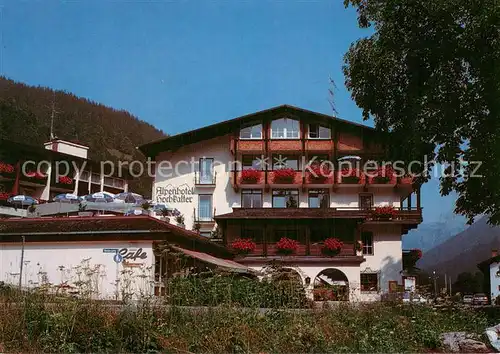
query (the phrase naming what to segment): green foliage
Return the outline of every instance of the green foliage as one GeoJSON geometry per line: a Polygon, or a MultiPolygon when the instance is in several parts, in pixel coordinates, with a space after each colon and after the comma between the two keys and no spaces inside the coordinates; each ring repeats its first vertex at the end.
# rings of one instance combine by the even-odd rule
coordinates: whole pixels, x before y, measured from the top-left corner
{"type": "Polygon", "coordinates": [[[488,324],[486,316],[480,312],[455,308],[445,308],[438,311],[426,306],[370,304],[351,306],[345,303],[322,311],[284,309],[263,311],[256,309],[230,307],[188,308],[158,306],[145,300],[133,306],[119,306],[87,300],[63,299],[59,300],[35,293],[16,294],[0,291],[0,304],[3,310],[0,319],[0,341],[4,352],[110,352],[131,353],[142,352],[264,353],[391,352],[427,352],[431,350],[440,351],[439,334],[450,331],[464,331],[480,335],[488,324]]]}
{"type": "Polygon", "coordinates": [[[472,274],[468,272],[463,272],[458,275],[457,279],[453,285],[453,289],[463,294],[468,294],[479,293],[483,292],[484,286],[484,277],[483,273],[479,272],[472,274]]]}
{"type": "Polygon", "coordinates": [[[170,279],[166,284],[168,296],[165,298],[168,304],[180,306],[217,306],[221,305],[230,306],[237,306],[255,308],[302,308],[308,305],[304,290],[300,283],[293,281],[286,280],[278,281],[260,281],[240,276],[216,275],[203,277],[199,276],[177,277],[170,279]]]}
{"type": "Polygon", "coordinates": [[[352,44],[345,56],[344,72],[346,79],[346,85],[357,105],[362,108],[364,120],[373,117],[377,128],[385,132],[393,132],[390,143],[398,148],[391,151],[393,160],[420,160],[424,154],[442,164],[454,164],[454,170],[450,166],[445,170],[446,176],[440,178],[442,194],[446,195],[455,190],[459,196],[455,211],[468,217],[471,223],[476,215],[487,214],[491,223],[500,224],[500,207],[499,203],[500,185],[498,177],[500,166],[500,65],[500,3],[496,0],[480,0],[474,1],[450,0],[344,0],[346,6],[351,5],[357,9],[359,26],[363,28],[371,27],[373,31],[371,35],[352,44]],[[477,172],[475,160],[484,162],[477,172]],[[473,173],[483,178],[469,178],[473,173]]]}
{"type": "MultiPolygon", "coordinates": [[[[80,141],[90,147],[89,157],[94,160],[144,160],[144,157],[134,147],[166,136],[163,132],[125,111],[118,111],[100,104],[78,97],[66,92],[53,90],[46,88],[29,86],[0,77],[0,139],[4,139],[24,143],[28,142],[38,147],[48,140],[50,135],[50,119],[52,102],[55,96],[55,106],[57,113],[54,122],[54,131],[56,136],[63,139],[80,141]]],[[[136,193],[147,195],[151,194],[151,181],[147,177],[134,180],[130,187],[136,193]]]]}

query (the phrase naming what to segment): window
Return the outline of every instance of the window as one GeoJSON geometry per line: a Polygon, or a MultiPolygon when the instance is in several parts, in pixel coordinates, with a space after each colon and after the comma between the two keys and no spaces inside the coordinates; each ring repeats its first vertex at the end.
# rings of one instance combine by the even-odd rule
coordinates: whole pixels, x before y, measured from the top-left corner
{"type": "Polygon", "coordinates": [[[246,239],[252,239],[254,242],[259,243],[263,243],[264,241],[263,235],[265,231],[261,228],[260,228],[243,227],[241,233],[241,238],[246,239]]]}
{"type": "Polygon", "coordinates": [[[359,203],[360,209],[365,210],[369,210],[372,208],[373,204],[373,195],[371,194],[360,194],[359,197],[359,203]]]}
{"type": "Polygon", "coordinates": [[[242,158],[242,169],[245,170],[251,169],[260,170],[262,169],[263,160],[263,156],[253,155],[243,155],[242,158]]]}
{"type": "Polygon", "coordinates": [[[330,128],[325,127],[318,124],[309,124],[309,138],[312,139],[330,139],[331,137],[331,132],[330,128]]]}
{"type": "Polygon", "coordinates": [[[299,196],[298,190],[273,190],[272,203],[273,208],[298,208],[299,196]]]}
{"type": "Polygon", "coordinates": [[[363,245],[363,254],[366,255],[372,255],[374,254],[373,249],[373,236],[372,232],[362,232],[361,236],[361,240],[363,245]]]}
{"type": "Polygon", "coordinates": [[[272,121],[271,126],[271,139],[298,139],[300,130],[299,125],[299,121],[287,118],[283,118],[272,121]]]}
{"type": "Polygon", "coordinates": [[[274,230],[274,234],[273,239],[272,241],[277,242],[282,238],[288,238],[290,239],[299,241],[298,234],[298,230],[295,228],[282,228],[274,230]]]}
{"type": "Polygon", "coordinates": [[[199,195],[199,208],[198,212],[199,220],[202,221],[211,221],[212,219],[212,195],[199,195]]]}
{"type": "Polygon", "coordinates": [[[298,156],[288,155],[273,155],[273,170],[281,169],[286,168],[290,168],[295,170],[299,170],[299,158],[298,156]]]}
{"type": "Polygon", "coordinates": [[[362,273],[360,274],[361,286],[361,291],[378,291],[378,274],[376,273],[362,273]]]}
{"type": "Polygon", "coordinates": [[[199,164],[199,184],[213,184],[213,172],[212,174],[214,158],[201,158],[199,164]]]}
{"type": "MultiPolygon", "coordinates": [[[[310,160],[309,161],[310,164],[320,164],[324,162],[325,161],[329,161],[329,156],[325,154],[322,154],[318,155],[312,156],[310,160]]],[[[328,166],[330,166],[326,163],[323,165],[328,166]]]]}
{"type": "Polygon", "coordinates": [[[262,191],[260,190],[242,190],[242,203],[241,203],[243,208],[261,208],[262,206],[262,191]]]}
{"type": "Polygon", "coordinates": [[[262,139],[262,124],[257,124],[259,125],[249,126],[251,127],[246,127],[240,130],[240,138],[243,139],[262,139]]]}
{"type": "Polygon", "coordinates": [[[309,208],[328,208],[329,206],[329,191],[327,190],[322,189],[318,190],[309,190],[308,200],[309,208]]]}

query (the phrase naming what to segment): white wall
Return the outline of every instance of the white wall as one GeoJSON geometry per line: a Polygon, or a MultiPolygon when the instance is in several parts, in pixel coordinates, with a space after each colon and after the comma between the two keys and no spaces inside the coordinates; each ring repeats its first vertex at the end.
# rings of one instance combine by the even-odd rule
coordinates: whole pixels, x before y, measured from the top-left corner
{"type": "Polygon", "coordinates": [[[500,263],[496,262],[491,264],[490,265],[490,294],[492,303],[494,303],[496,297],[500,295],[500,277],[496,275],[498,271],[500,276],[500,273],[500,263]]]}
{"type": "Polygon", "coordinates": [[[152,192],[153,201],[157,202],[157,187],[183,187],[194,188],[195,192],[190,202],[172,202],[166,203],[171,207],[176,208],[185,216],[185,224],[187,229],[192,229],[193,223],[193,212],[195,207],[198,211],[198,196],[201,194],[213,194],[212,202],[218,215],[232,212],[232,206],[240,204],[240,195],[235,192],[230,181],[230,162],[234,160],[229,150],[229,136],[223,137],[209,140],[196,144],[186,146],[179,150],[173,155],[166,153],[162,154],[157,157],[156,172],[156,176],[152,192]],[[215,187],[196,187],[194,182],[195,174],[198,170],[199,158],[213,158],[216,164],[213,169],[216,173],[216,183],[215,187]],[[162,177],[158,171],[163,167],[164,173],[171,172],[172,176],[166,176],[162,177]],[[168,161],[170,165],[164,164],[160,166],[160,161],[168,161]],[[189,165],[183,163],[179,164],[179,161],[188,161],[189,165]],[[190,161],[194,161],[193,168],[190,161]],[[217,166],[217,162],[222,163],[217,166]]]}
{"type": "MultiPolygon", "coordinates": [[[[22,285],[26,287],[35,287],[47,282],[56,285],[67,282],[69,285],[76,286],[78,280],[91,284],[92,289],[95,293],[93,297],[108,299],[120,299],[123,292],[131,294],[135,297],[151,291],[151,283],[153,271],[154,259],[151,242],[83,242],[29,243],[25,244],[22,285]],[[123,262],[117,264],[113,259],[114,253],[104,253],[102,249],[121,249],[127,247],[129,252],[134,252],[141,247],[146,256],[145,260],[140,258],[129,262],[143,264],[139,267],[125,266],[123,262]],[[145,273],[149,277],[142,277],[145,273]]],[[[19,277],[21,254],[21,243],[5,243],[0,245],[0,281],[17,285],[19,281],[19,277]]]]}

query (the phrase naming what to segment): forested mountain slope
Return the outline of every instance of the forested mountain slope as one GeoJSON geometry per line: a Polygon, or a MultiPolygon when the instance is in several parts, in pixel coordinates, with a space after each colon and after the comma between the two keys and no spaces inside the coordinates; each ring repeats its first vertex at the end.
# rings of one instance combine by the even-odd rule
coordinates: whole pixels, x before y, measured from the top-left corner
{"type": "MultiPolygon", "coordinates": [[[[4,77],[0,77],[0,138],[34,145],[39,147],[49,139],[52,108],[52,103],[55,102],[54,133],[58,138],[81,142],[90,147],[89,158],[96,160],[144,160],[144,156],[134,148],[144,143],[166,136],[163,132],[125,111],[119,111],[63,91],[55,91],[48,88],[30,86],[10,80],[4,77]]],[[[147,178],[142,178],[131,185],[131,189],[149,196],[151,192],[151,181],[147,178]]]]}

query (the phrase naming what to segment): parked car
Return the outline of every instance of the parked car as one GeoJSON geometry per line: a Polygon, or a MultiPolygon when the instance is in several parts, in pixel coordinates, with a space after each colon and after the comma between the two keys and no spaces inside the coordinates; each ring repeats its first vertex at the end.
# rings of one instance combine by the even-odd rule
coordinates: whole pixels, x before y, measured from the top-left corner
{"type": "Polygon", "coordinates": [[[474,305],[488,305],[489,302],[487,296],[483,293],[479,293],[474,295],[472,303],[474,305]]]}
{"type": "Polygon", "coordinates": [[[472,304],[473,300],[473,295],[464,295],[462,301],[465,304],[470,304],[468,305],[472,304]]]}
{"type": "Polygon", "coordinates": [[[407,295],[403,297],[403,302],[422,303],[429,303],[429,300],[419,294],[405,294],[407,295]]]}

